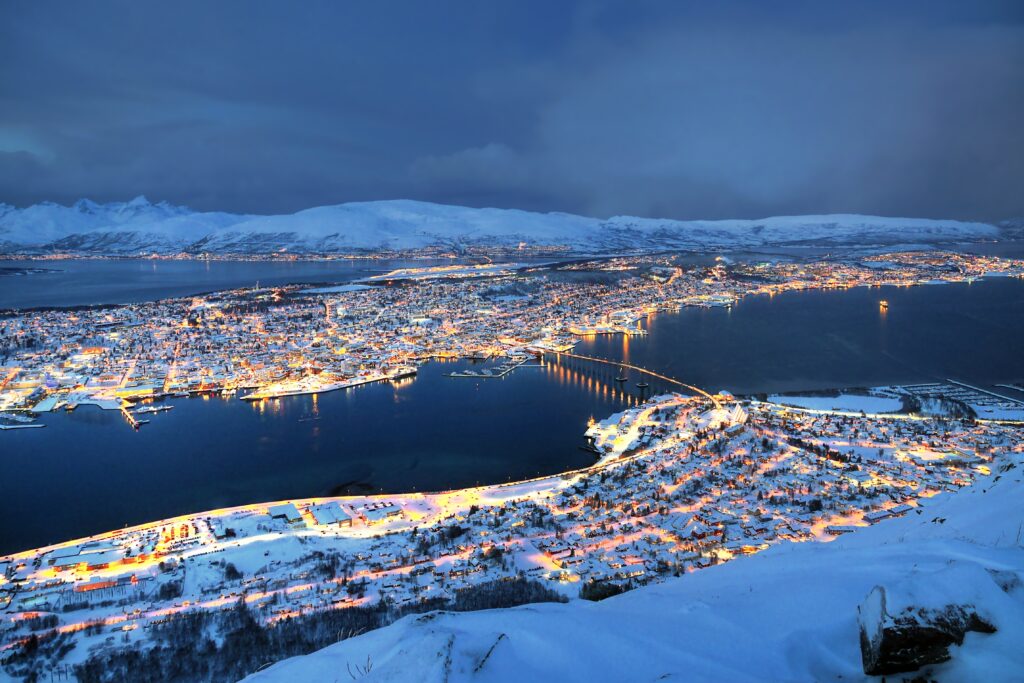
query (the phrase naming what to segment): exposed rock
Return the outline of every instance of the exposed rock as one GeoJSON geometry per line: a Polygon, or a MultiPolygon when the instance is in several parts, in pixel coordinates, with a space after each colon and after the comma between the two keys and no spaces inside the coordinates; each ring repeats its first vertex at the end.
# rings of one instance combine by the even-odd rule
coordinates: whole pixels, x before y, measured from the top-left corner
{"type": "Polygon", "coordinates": [[[967,632],[995,633],[995,627],[979,616],[974,606],[969,604],[947,604],[943,606],[917,606],[888,600],[885,587],[876,586],[858,608],[861,648],[864,671],[869,675],[885,675],[915,671],[924,666],[945,662],[950,658],[949,645],[961,645],[967,632]]]}

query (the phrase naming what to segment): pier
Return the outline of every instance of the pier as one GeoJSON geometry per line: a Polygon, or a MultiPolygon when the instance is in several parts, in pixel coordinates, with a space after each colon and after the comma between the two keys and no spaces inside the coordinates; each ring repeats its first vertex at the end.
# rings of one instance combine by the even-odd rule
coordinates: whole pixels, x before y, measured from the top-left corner
{"type": "Polygon", "coordinates": [[[128,411],[127,407],[121,406],[121,411],[123,415],[129,423],[131,427],[137,430],[140,428],[140,425],[145,423],[145,421],[141,421],[128,411]]]}
{"type": "Polygon", "coordinates": [[[447,376],[454,378],[472,378],[477,379],[502,378],[513,370],[526,364],[526,359],[520,360],[510,360],[496,367],[497,372],[485,369],[479,371],[473,370],[465,370],[448,373],[447,376]]]}
{"type": "MultiPolygon", "coordinates": [[[[947,378],[945,382],[961,387],[1002,400],[1020,404],[1024,402],[1017,398],[1010,397],[999,393],[981,388],[973,385],[947,378]]],[[[998,386],[1008,386],[1006,385],[995,385],[998,386]]],[[[1011,389],[1015,387],[1007,387],[1011,389]]]]}

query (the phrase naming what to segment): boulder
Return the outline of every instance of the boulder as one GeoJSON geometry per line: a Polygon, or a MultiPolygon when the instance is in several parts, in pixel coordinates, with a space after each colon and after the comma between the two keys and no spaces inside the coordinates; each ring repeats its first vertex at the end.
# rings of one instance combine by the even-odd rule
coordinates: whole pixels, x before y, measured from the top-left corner
{"type": "Polygon", "coordinates": [[[904,594],[890,595],[883,586],[875,586],[858,608],[858,617],[863,668],[867,675],[886,675],[915,671],[925,666],[944,662],[950,658],[949,646],[962,644],[967,632],[995,633],[995,627],[979,615],[973,604],[915,604],[904,599],[904,594]]]}

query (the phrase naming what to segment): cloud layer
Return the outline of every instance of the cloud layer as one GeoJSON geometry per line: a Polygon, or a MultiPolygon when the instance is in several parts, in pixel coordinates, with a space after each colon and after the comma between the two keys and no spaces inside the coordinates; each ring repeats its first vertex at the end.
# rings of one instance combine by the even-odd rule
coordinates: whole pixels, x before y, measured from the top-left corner
{"type": "Polygon", "coordinates": [[[850,3],[663,3],[444,3],[304,3],[301,7],[258,3],[177,4],[113,3],[100,7],[11,2],[0,10],[0,201],[23,205],[47,199],[68,202],[84,195],[107,201],[142,194],[203,209],[274,213],[345,201],[403,197],[471,205],[569,211],[598,216],[629,214],[686,218],[749,217],[783,214],[846,212],[994,220],[1024,215],[1024,11],[1019,3],[850,3]]]}

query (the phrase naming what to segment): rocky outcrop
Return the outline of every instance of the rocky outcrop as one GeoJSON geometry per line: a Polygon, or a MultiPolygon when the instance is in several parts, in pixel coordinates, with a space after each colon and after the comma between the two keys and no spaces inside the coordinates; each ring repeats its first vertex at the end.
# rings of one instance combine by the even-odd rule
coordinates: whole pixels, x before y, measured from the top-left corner
{"type": "Polygon", "coordinates": [[[891,599],[884,586],[876,586],[858,608],[862,660],[865,673],[869,675],[885,675],[915,671],[925,666],[945,662],[950,658],[949,646],[962,644],[967,632],[995,633],[995,627],[979,615],[973,604],[953,604],[922,606],[891,599]]]}

